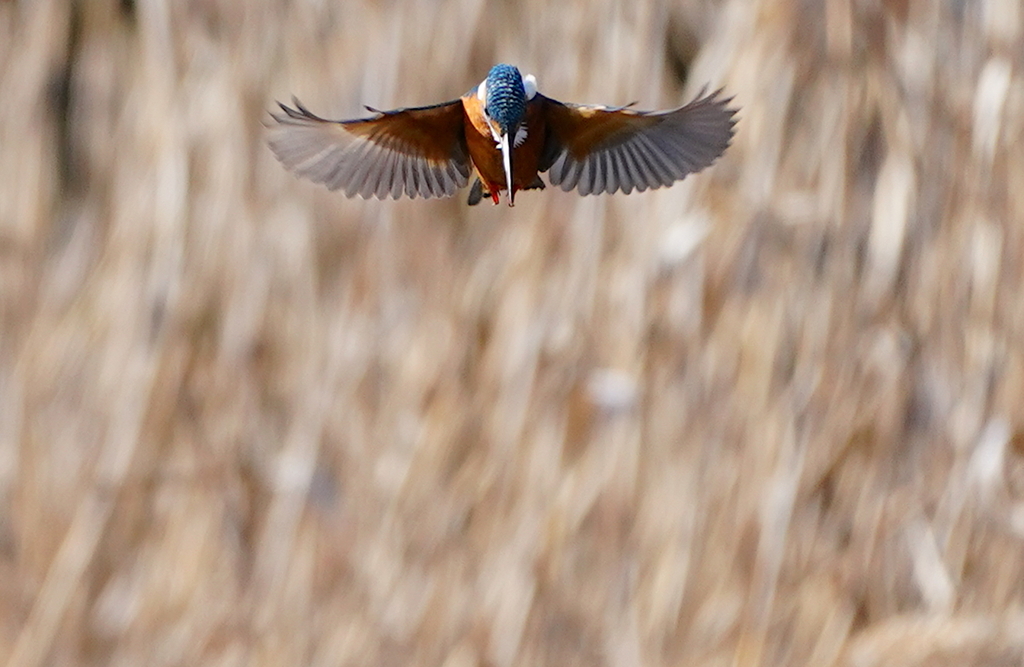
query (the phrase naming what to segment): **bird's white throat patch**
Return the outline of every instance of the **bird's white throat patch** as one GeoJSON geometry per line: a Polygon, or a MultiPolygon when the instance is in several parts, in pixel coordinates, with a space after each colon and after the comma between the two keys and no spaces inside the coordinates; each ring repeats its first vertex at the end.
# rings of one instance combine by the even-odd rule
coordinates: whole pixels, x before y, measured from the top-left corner
{"type": "Polygon", "coordinates": [[[520,147],[527,138],[528,134],[525,124],[519,126],[516,132],[515,136],[513,140],[513,147],[520,147]]]}
{"type": "MultiPolygon", "coordinates": [[[[516,148],[520,147],[526,140],[528,136],[528,130],[524,123],[517,128],[515,135],[512,140],[512,146],[516,148]]],[[[490,121],[489,125],[493,138],[497,147],[500,149],[501,143],[501,135],[496,123],[490,121]]]]}

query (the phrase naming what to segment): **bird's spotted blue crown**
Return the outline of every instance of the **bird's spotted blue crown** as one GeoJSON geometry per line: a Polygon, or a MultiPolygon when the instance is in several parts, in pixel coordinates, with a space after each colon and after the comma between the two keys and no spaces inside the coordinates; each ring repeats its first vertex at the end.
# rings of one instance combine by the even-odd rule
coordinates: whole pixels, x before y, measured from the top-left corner
{"type": "Polygon", "coordinates": [[[526,93],[522,77],[518,68],[505,64],[498,64],[491,69],[486,80],[486,112],[500,127],[504,134],[512,133],[524,116],[526,105],[526,93]]]}

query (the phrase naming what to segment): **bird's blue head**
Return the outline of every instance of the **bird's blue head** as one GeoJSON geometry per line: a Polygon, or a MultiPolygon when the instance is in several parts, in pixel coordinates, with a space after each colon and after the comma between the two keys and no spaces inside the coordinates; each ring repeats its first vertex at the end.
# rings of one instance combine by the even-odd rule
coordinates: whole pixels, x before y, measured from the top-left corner
{"type": "Polygon", "coordinates": [[[507,64],[499,64],[492,67],[485,82],[486,88],[485,109],[489,117],[499,125],[503,134],[512,134],[522,120],[525,113],[527,99],[523,79],[518,68],[507,64]]]}

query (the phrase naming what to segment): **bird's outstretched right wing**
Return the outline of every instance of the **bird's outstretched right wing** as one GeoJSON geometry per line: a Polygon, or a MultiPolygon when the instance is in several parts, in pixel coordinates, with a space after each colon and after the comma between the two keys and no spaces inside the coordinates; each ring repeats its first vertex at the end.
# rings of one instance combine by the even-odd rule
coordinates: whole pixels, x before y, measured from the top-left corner
{"type": "Polygon", "coordinates": [[[294,108],[279,103],[282,113],[271,113],[275,123],[269,123],[269,146],[281,163],[297,175],[325,185],[332,190],[343,190],[347,196],[397,198],[403,195],[428,198],[450,196],[467,184],[471,166],[465,139],[461,100],[456,100],[437,105],[382,112],[371,109],[377,115],[363,119],[334,121],[321,118],[311,113],[293,98],[294,108]]]}

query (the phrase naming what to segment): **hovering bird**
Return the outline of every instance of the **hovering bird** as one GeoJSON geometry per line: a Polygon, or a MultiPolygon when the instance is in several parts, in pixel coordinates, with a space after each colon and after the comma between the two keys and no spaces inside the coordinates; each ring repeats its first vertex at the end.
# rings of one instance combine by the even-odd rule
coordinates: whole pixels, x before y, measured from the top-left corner
{"type": "Polygon", "coordinates": [[[638,191],[668,186],[712,164],[727,148],[733,135],[735,109],[728,106],[732,98],[721,98],[721,91],[700,95],[687,105],[669,111],[637,111],[627,106],[614,108],[558,102],[539,93],[533,75],[523,77],[515,66],[500,64],[493,67],[484,81],[460,98],[436,105],[385,111],[365,107],[375,115],[361,119],[334,121],[315,116],[293,97],[294,108],[279,103],[282,113],[273,114],[268,145],[284,166],[298,175],[354,197],[449,197],[468,184],[472,171],[476,176],[467,201],[472,206],[488,196],[498,205],[500,192],[507,192],[508,206],[513,206],[517,191],[545,188],[539,174],[547,171],[551,184],[582,195],[638,191]]]}

